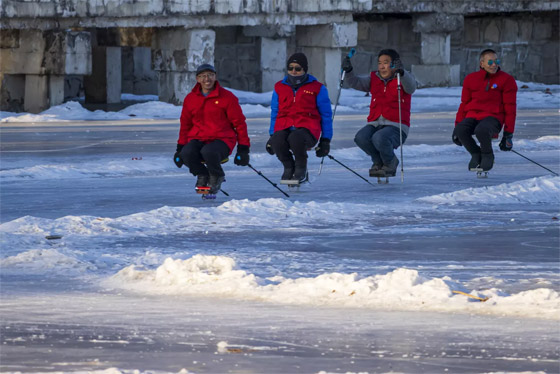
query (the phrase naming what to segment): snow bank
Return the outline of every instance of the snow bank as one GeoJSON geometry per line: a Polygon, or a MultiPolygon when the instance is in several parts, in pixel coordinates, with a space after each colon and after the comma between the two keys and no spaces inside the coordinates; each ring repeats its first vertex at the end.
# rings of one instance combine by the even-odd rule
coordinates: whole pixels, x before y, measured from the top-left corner
{"type": "Polygon", "coordinates": [[[525,203],[537,203],[560,204],[560,177],[544,176],[515,182],[477,188],[470,188],[462,190],[419,198],[418,201],[436,204],[451,204],[466,203],[489,204],[509,204],[522,202],[525,203]]]}
{"type": "MultiPolygon", "coordinates": [[[[120,97],[124,101],[150,101],[143,103],[135,104],[118,112],[106,112],[99,110],[92,112],[84,108],[77,101],[71,101],[51,108],[39,114],[0,112],[0,122],[42,122],[88,120],[124,120],[133,118],[152,119],[179,119],[181,111],[181,106],[156,101],[158,96],[150,95],[137,95],[124,94],[120,97]]],[[[449,111],[456,111],[459,106],[462,87],[434,87],[430,88],[417,89],[413,95],[411,111],[416,112],[449,111]]],[[[535,109],[560,108],[560,85],[548,85],[518,81],[517,108],[522,109],[535,109]]],[[[232,89],[227,88],[238,97],[244,114],[248,117],[270,117],[270,102],[273,92],[257,93],[232,89]]],[[[345,112],[356,113],[368,113],[371,97],[360,91],[352,89],[342,89],[337,109],[339,113],[345,112]]]]}
{"type": "Polygon", "coordinates": [[[448,277],[438,278],[427,278],[422,276],[415,270],[400,268],[385,274],[370,276],[361,278],[357,274],[325,273],[313,278],[305,278],[287,279],[279,276],[261,279],[243,270],[236,269],[235,260],[229,257],[196,255],[186,260],[168,258],[156,269],[143,269],[133,265],[126,267],[103,282],[106,287],[122,289],[144,294],[175,295],[182,295],[253,300],[283,304],[359,308],[370,308],[386,310],[447,312],[458,312],[527,317],[554,319],[559,319],[560,295],[551,289],[539,289],[508,295],[494,289],[481,293],[464,289],[461,285],[448,277]],[[488,301],[480,302],[452,291],[461,291],[480,297],[489,297],[488,301]]]}

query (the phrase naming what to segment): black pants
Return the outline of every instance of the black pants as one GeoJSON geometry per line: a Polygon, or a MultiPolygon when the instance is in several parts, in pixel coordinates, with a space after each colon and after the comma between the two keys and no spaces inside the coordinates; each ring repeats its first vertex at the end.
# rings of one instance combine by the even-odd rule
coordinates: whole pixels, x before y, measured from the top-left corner
{"type": "Polygon", "coordinates": [[[226,143],[221,140],[215,140],[209,143],[205,143],[199,140],[192,140],[184,146],[181,151],[180,156],[184,163],[189,167],[189,171],[194,175],[205,175],[226,176],[221,166],[221,162],[229,156],[230,150],[226,143]],[[205,162],[206,166],[202,163],[205,162]]]}
{"type": "Polygon", "coordinates": [[[274,152],[282,163],[287,162],[293,162],[295,156],[296,163],[299,161],[306,162],[307,158],[307,150],[313,147],[317,142],[317,140],[307,128],[298,128],[294,129],[287,129],[278,131],[273,134],[270,143],[274,152]]]}
{"type": "Polygon", "coordinates": [[[469,153],[493,153],[491,142],[494,135],[499,133],[501,129],[501,124],[497,118],[489,116],[481,120],[480,121],[472,118],[466,118],[455,127],[456,135],[469,153]],[[475,135],[481,145],[479,147],[473,137],[475,135]]]}

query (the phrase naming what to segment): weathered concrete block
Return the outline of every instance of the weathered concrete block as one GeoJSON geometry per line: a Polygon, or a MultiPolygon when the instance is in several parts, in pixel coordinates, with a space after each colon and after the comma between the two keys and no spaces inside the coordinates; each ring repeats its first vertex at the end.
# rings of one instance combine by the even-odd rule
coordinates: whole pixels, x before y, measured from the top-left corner
{"type": "Polygon", "coordinates": [[[11,48],[18,48],[21,46],[19,45],[20,39],[20,30],[14,29],[16,30],[10,29],[0,29],[0,48],[4,49],[11,48]]]}
{"type": "Polygon", "coordinates": [[[283,38],[295,35],[296,30],[295,25],[276,24],[278,25],[269,25],[247,26],[243,27],[243,33],[245,36],[252,37],[281,38],[283,38]]]}
{"type": "Polygon", "coordinates": [[[444,34],[422,33],[421,38],[421,59],[424,64],[448,64],[450,61],[451,46],[450,45],[450,34],[444,34]]]}
{"type": "Polygon", "coordinates": [[[95,8],[103,13],[104,16],[113,17],[123,17],[146,16],[162,14],[164,8],[163,5],[163,0],[136,0],[132,1],[114,0],[104,0],[102,3],[104,8],[95,8]]]}
{"type": "Polygon", "coordinates": [[[188,1],[180,0],[167,0],[164,5],[167,13],[172,14],[177,13],[184,14],[195,13],[193,14],[204,13],[209,13],[211,9],[211,2],[206,0],[192,0],[188,1]]]}
{"type": "Polygon", "coordinates": [[[159,71],[195,71],[198,66],[203,63],[213,63],[214,57],[215,33],[213,30],[200,29],[187,30],[183,29],[173,29],[169,30],[157,30],[155,38],[154,47],[152,51],[152,62],[154,70],[159,71]]]}
{"type": "Polygon", "coordinates": [[[532,21],[525,20],[521,20],[519,23],[519,31],[520,29],[519,36],[520,40],[525,41],[530,41],[532,37],[532,33],[533,23],[532,21]]]}
{"type": "Polygon", "coordinates": [[[415,76],[420,88],[427,87],[431,87],[460,86],[460,65],[451,65],[447,64],[445,65],[412,65],[411,70],[412,74],[415,76]]]}
{"type": "Polygon", "coordinates": [[[64,76],[58,75],[49,75],[48,78],[48,100],[49,106],[54,106],[62,104],[64,101],[64,97],[65,81],[64,76]]]}
{"type": "Polygon", "coordinates": [[[421,14],[415,17],[413,31],[423,33],[449,33],[463,28],[464,22],[464,18],[462,15],[441,13],[431,13],[429,14],[421,14]]]}
{"type": "Polygon", "coordinates": [[[308,47],[314,47],[335,48],[353,46],[357,45],[358,33],[358,29],[356,21],[349,23],[335,23],[323,25],[307,26],[297,26],[297,41],[299,46],[308,47]]]}
{"type": "Polygon", "coordinates": [[[40,74],[44,73],[43,62],[45,47],[45,40],[42,31],[36,30],[20,30],[19,35],[19,48],[14,48],[0,49],[0,61],[1,71],[6,74],[40,74]]]}
{"type": "Polygon", "coordinates": [[[91,36],[89,32],[68,32],[66,35],[65,54],[64,63],[64,74],[73,75],[89,75],[92,71],[92,53],[91,36]]]}
{"type": "Polygon", "coordinates": [[[196,74],[193,72],[169,72],[163,71],[159,73],[159,100],[177,105],[182,104],[186,95],[190,92],[196,83],[196,74]]]}
{"type": "Polygon", "coordinates": [[[550,38],[552,34],[552,24],[548,23],[535,22],[534,24],[533,33],[533,37],[538,40],[546,40],[550,38]]]}
{"type": "Polygon", "coordinates": [[[286,39],[279,39],[261,38],[261,50],[260,69],[262,73],[261,86],[261,92],[264,92],[273,90],[274,84],[284,76],[285,68],[285,64],[287,59],[287,55],[286,51],[287,47],[287,43],[286,39]]]}
{"type": "Polygon", "coordinates": [[[500,36],[502,42],[514,41],[518,41],[519,39],[519,31],[518,22],[515,20],[509,19],[505,19],[503,20],[503,24],[502,31],[500,36]]]}
{"type": "Polygon", "coordinates": [[[144,47],[135,47],[133,50],[133,88],[132,93],[140,95],[149,94],[157,94],[158,90],[158,77],[155,71],[151,70],[151,49],[144,47]]]}
{"type": "Polygon", "coordinates": [[[220,14],[230,14],[251,13],[258,12],[259,8],[259,0],[214,0],[215,13],[220,14]]]}
{"type": "Polygon", "coordinates": [[[23,111],[24,106],[25,84],[25,75],[16,75],[4,74],[0,72],[0,111],[19,112],[23,111]]]}
{"type": "Polygon", "coordinates": [[[497,25],[497,21],[493,19],[489,23],[485,28],[484,31],[484,42],[487,42],[498,43],[500,39],[500,31],[497,25]]]}
{"type": "Polygon", "coordinates": [[[371,41],[374,42],[386,43],[389,37],[389,28],[387,23],[385,22],[375,22],[371,24],[370,37],[371,35],[371,41]]]}
{"type": "Polygon", "coordinates": [[[140,47],[151,47],[154,32],[153,28],[147,27],[143,28],[137,27],[130,27],[126,28],[118,28],[118,32],[120,37],[119,46],[140,47]]]}
{"type": "Polygon", "coordinates": [[[338,88],[340,81],[340,69],[341,53],[340,49],[332,48],[309,47],[302,49],[308,59],[309,69],[309,73],[313,75],[322,83],[327,87],[331,103],[335,102],[337,96],[338,88]]]}
{"type": "Polygon", "coordinates": [[[48,77],[45,75],[26,75],[25,80],[24,109],[26,111],[32,113],[38,113],[48,108],[49,107],[48,98],[48,77]]]}

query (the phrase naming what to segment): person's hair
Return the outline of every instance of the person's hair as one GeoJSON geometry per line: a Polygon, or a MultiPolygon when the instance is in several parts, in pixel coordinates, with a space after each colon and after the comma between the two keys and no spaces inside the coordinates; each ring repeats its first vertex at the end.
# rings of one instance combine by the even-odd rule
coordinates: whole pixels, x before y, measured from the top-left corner
{"type": "Polygon", "coordinates": [[[392,62],[396,60],[400,59],[400,57],[397,51],[393,49],[382,49],[378,54],[378,58],[382,56],[383,55],[387,55],[391,57],[391,60],[392,62]]]}
{"type": "Polygon", "coordinates": [[[478,58],[482,59],[485,55],[492,53],[497,55],[497,53],[492,49],[487,49],[483,50],[480,54],[480,57],[478,58]]]}

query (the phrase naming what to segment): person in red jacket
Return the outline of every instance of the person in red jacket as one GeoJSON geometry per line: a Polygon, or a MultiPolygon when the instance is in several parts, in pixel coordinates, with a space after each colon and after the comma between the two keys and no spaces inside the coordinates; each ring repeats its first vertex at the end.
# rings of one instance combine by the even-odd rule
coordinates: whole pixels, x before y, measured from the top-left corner
{"type": "Polygon", "coordinates": [[[500,69],[500,62],[495,51],[491,49],[487,49],[481,52],[479,62],[480,70],[466,76],[463,85],[460,105],[456,115],[455,126],[452,136],[453,143],[464,146],[471,155],[471,159],[468,165],[469,170],[477,171],[481,169],[486,172],[493,167],[494,157],[491,141],[493,137],[497,137],[503,126],[503,136],[499,146],[502,151],[510,151],[514,145],[512,141],[515,126],[517,85],[514,78],[500,69]],[[480,144],[479,146],[473,138],[474,134],[478,140],[480,144]]]}
{"type": "Polygon", "coordinates": [[[228,158],[237,142],[237,153],[234,159],[236,165],[245,166],[249,164],[250,141],[244,116],[236,96],[229,91],[221,87],[216,78],[216,70],[211,64],[203,64],[198,67],[196,73],[197,83],[189,94],[185,97],[181,114],[179,136],[174,160],[177,166],[181,167],[183,163],[187,165],[191,173],[197,177],[196,188],[210,186],[210,193],[215,193],[219,191],[224,180],[225,174],[221,166],[222,161],[228,158]]]}
{"type": "Polygon", "coordinates": [[[366,76],[359,76],[354,74],[352,65],[349,56],[345,58],[342,65],[348,86],[355,89],[371,93],[370,113],[367,119],[367,125],[357,132],[354,141],[364,152],[370,156],[373,163],[368,174],[373,177],[386,177],[395,176],[399,161],[393,151],[401,145],[401,134],[403,144],[407,138],[410,126],[411,95],[415,92],[417,85],[415,78],[410,72],[404,70],[399,54],[394,49],[382,49],[378,55],[378,70],[372,72],[366,76]],[[402,86],[400,107],[401,111],[399,116],[398,83],[397,74],[399,74],[402,86]]]}
{"type": "Polygon", "coordinates": [[[308,64],[306,56],[302,53],[294,53],[287,61],[287,75],[280,81],[275,84],[271,103],[271,119],[269,131],[270,137],[266,145],[267,152],[272,155],[276,154],[284,169],[281,179],[283,183],[292,184],[301,183],[307,179],[307,150],[313,147],[319,139],[319,144],[316,148],[316,157],[326,157],[330,150],[330,142],[333,134],[332,123],[332,111],[327,89],[324,85],[317,81],[315,77],[308,73],[308,64]]]}

